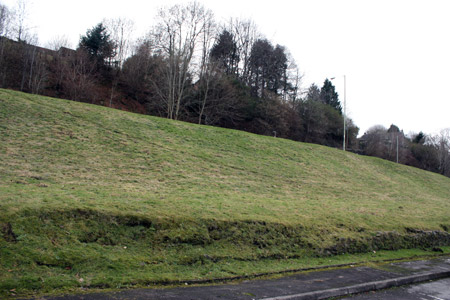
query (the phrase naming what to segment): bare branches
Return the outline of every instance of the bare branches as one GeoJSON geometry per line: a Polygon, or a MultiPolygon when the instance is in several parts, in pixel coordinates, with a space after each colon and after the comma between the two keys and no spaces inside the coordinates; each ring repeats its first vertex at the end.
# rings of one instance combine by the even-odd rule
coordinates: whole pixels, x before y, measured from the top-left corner
{"type": "MultiPolygon", "coordinates": [[[[165,88],[168,92],[167,97],[167,117],[173,119],[178,119],[180,110],[181,104],[189,78],[189,72],[195,73],[192,62],[195,60],[196,51],[203,36],[203,45],[207,44],[205,36],[209,35],[212,28],[213,16],[211,11],[207,10],[196,1],[185,6],[177,5],[167,9],[161,9],[159,13],[158,24],[150,35],[159,53],[165,57],[167,61],[167,68],[165,73],[165,88]]],[[[207,59],[203,56],[202,60],[207,59]]],[[[160,90],[164,87],[159,87],[160,90]]]]}
{"type": "Polygon", "coordinates": [[[251,20],[230,19],[228,26],[228,30],[232,33],[236,40],[238,52],[240,59],[239,75],[242,80],[247,83],[249,79],[250,73],[250,60],[251,50],[256,40],[262,38],[262,34],[258,30],[256,24],[251,20]]]}
{"type": "Polygon", "coordinates": [[[131,48],[131,38],[134,28],[134,22],[131,20],[123,18],[118,18],[114,19],[106,19],[102,22],[105,26],[111,39],[116,46],[115,56],[112,58],[118,67],[121,68],[125,59],[129,56],[131,48]]]}
{"type": "Polygon", "coordinates": [[[441,130],[439,134],[429,137],[428,142],[432,144],[435,149],[438,166],[438,172],[443,175],[450,176],[450,127],[445,129],[441,130]]]}
{"type": "Polygon", "coordinates": [[[4,5],[0,4],[0,37],[4,37],[8,36],[9,30],[10,28],[11,14],[8,8],[4,5]]]}

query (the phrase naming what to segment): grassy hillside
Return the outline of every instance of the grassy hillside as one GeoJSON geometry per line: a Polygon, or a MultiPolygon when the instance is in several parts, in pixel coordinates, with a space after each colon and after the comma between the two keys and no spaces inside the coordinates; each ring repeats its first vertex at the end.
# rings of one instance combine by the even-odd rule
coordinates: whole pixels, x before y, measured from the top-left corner
{"type": "MultiPolygon", "coordinates": [[[[364,157],[325,147],[224,129],[196,125],[129,113],[91,105],[4,90],[0,90],[0,287],[4,295],[34,291],[45,292],[81,287],[100,288],[118,288],[126,286],[155,284],[176,281],[227,277],[246,274],[275,271],[344,261],[367,260],[385,257],[381,250],[431,246],[436,243],[423,235],[423,230],[440,231],[445,240],[450,223],[450,179],[436,174],[370,157],[364,157]],[[371,254],[352,256],[327,257],[342,252],[371,254]]],[[[418,252],[402,251],[389,255],[408,256],[418,252]]]]}

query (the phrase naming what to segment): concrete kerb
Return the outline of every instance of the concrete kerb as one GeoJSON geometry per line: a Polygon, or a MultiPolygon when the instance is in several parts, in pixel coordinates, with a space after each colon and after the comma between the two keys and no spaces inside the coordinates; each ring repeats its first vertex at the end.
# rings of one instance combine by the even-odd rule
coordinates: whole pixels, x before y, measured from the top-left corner
{"type": "Polygon", "coordinates": [[[333,297],[338,297],[355,294],[402,286],[405,285],[418,283],[426,281],[435,280],[450,277],[450,271],[445,271],[441,272],[432,272],[413,275],[390,279],[379,281],[371,282],[355,285],[340,288],[336,288],[324,290],[291,295],[280,296],[260,299],[261,300],[314,300],[327,299],[333,297]]]}

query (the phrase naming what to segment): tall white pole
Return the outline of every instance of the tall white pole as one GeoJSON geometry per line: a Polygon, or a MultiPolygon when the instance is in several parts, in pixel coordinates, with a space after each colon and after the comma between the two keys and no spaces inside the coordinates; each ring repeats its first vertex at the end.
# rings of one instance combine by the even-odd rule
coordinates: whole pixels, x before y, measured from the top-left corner
{"type": "Polygon", "coordinates": [[[344,124],[343,141],[343,151],[346,151],[346,75],[343,75],[344,79],[344,112],[343,116],[344,118],[344,124]]]}
{"type": "Polygon", "coordinates": [[[399,140],[398,133],[395,135],[397,135],[396,138],[397,145],[396,149],[397,147],[396,152],[396,161],[398,164],[399,160],[399,140]]]}

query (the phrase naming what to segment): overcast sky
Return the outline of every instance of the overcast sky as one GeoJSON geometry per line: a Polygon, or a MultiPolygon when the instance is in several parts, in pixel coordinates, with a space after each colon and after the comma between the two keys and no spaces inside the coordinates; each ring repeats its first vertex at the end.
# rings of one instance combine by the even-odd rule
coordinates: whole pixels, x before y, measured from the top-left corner
{"type": "MultiPolygon", "coordinates": [[[[213,11],[218,21],[225,21],[232,17],[251,18],[265,36],[275,44],[286,46],[291,53],[304,76],[303,85],[305,89],[313,82],[321,87],[325,78],[336,77],[334,81],[342,102],[344,91],[343,74],[347,79],[347,113],[361,129],[360,135],[373,125],[381,124],[387,127],[394,123],[407,133],[423,131],[427,133],[435,133],[450,126],[450,1],[446,0],[288,0],[264,1],[232,0],[222,1],[204,0],[199,2],[213,11]]],[[[105,18],[125,17],[134,20],[137,34],[143,34],[152,26],[158,7],[189,2],[182,0],[128,0],[124,1],[82,0],[28,0],[28,23],[38,35],[40,44],[44,45],[57,36],[67,36],[74,48],[81,36],[105,18]]],[[[16,5],[16,0],[0,0],[10,8],[16,5]]]]}

